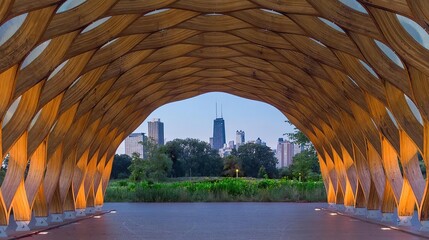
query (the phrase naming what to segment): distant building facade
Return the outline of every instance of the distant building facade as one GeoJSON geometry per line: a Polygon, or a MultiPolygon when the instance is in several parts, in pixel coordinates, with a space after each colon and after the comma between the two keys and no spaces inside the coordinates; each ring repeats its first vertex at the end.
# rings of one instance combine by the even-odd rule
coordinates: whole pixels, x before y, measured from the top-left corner
{"type": "Polygon", "coordinates": [[[141,158],[146,158],[143,144],[141,144],[145,139],[146,137],[144,133],[131,133],[125,140],[125,154],[132,156],[133,153],[138,153],[141,158]]]}
{"type": "Polygon", "coordinates": [[[214,149],[214,146],[213,143],[214,145],[213,141],[213,137],[210,137],[209,139],[209,143],[211,148],[214,149]]]}
{"type": "Polygon", "coordinates": [[[293,160],[293,156],[295,155],[294,150],[294,144],[282,138],[279,138],[277,146],[276,155],[276,156],[278,160],[277,167],[279,168],[286,167],[292,164],[293,160]]]}
{"type": "Polygon", "coordinates": [[[245,144],[245,132],[242,130],[237,130],[236,133],[236,149],[238,149],[241,145],[245,144]]]}
{"type": "Polygon", "coordinates": [[[233,149],[235,148],[235,144],[233,140],[232,140],[228,142],[228,148],[233,149]]]}
{"type": "Polygon", "coordinates": [[[152,139],[156,144],[160,145],[164,145],[164,123],[160,121],[159,117],[152,120],[154,121],[149,121],[148,124],[148,135],[149,139],[152,139]]]}
{"type": "Polygon", "coordinates": [[[213,133],[213,149],[217,149],[218,150],[222,148],[226,142],[225,127],[225,122],[223,118],[221,117],[222,118],[217,118],[214,120],[213,133]]]}

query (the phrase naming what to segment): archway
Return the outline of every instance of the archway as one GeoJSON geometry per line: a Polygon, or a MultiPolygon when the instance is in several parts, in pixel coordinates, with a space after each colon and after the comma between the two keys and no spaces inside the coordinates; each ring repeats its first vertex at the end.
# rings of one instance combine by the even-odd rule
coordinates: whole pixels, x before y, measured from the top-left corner
{"type": "Polygon", "coordinates": [[[153,109],[166,103],[213,91],[222,91],[268,103],[279,109],[312,140],[318,152],[325,185],[329,194],[328,202],[391,213],[396,207],[405,224],[417,205],[421,221],[428,220],[428,187],[419,168],[417,154],[420,153],[428,167],[428,66],[427,33],[421,26],[428,24],[429,8],[424,0],[386,2],[343,0],[339,1],[305,0],[271,1],[250,0],[182,1],[168,0],[150,1],[110,0],[106,1],[46,0],[31,2],[24,0],[5,0],[0,5],[0,90],[0,113],[2,117],[1,142],[1,156],[10,153],[10,166],[1,188],[0,225],[7,225],[11,208],[17,221],[28,221],[32,213],[40,217],[101,205],[115,150],[119,144],[153,109]],[[24,170],[30,160],[30,174],[24,180],[24,170]],[[403,169],[399,168],[398,157],[403,169]]]}

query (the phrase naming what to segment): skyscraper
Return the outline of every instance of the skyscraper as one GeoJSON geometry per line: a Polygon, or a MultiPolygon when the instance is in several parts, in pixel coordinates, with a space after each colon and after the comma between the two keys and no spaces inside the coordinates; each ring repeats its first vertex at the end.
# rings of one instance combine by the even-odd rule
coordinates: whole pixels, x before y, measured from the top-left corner
{"type": "Polygon", "coordinates": [[[125,140],[125,154],[132,156],[133,153],[138,153],[141,158],[145,158],[144,146],[139,142],[143,142],[145,139],[145,134],[143,133],[131,133],[125,140]]]}
{"type": "Polygon", "coordinates": [[[213,149],[219,149],[223,148],[224,144],[226,143],[225,128],[225,123],[223,118],[221,117],[222,118],[217,118],[214,120],[213,135],[213,149]]]}
{"type": "Polygon", "coordinates": [[[278,160],[277,167],[279,168],[286,167],[292,164],[293,160],[294,152],[294,144],[288,141],[286,141],[282,138],[279,138],[277,146],[276,156],[278,160]]]}
{"type": "Polygon", "coordinates": [[[238,150],[239,146],[240,146],[244,144],[245,142],[245,132],[242,130],[237,130],[236,133],[236,147],[238,150]]]}
{"type": "Polygon", "coordinates": [[[156,144],[160,145],[164,145],[164,123],[160,121],[159,117],[152,120],[154,121],[149,121],[148,124],[148,135],[149,139],[152,139],[156,144]]]}

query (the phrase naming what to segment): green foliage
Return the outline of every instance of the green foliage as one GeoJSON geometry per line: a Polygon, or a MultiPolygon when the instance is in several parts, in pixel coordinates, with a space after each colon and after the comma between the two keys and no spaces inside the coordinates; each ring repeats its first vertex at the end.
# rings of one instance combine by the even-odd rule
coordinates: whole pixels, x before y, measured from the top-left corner
{"type": "Polygon", "coordinates": [[[116,154],[114,157],[110,179],[124,179],[129,177],[130,175],[129,167],[131,164],[131,157],[125,154],[121,154],[121,155],[116,154]]]}
{"type": "Polygon", "coordinates": [[[292,174],[293,178],[297,179],[301,179],[303,181],[309,180],[310,181],[318,180],[320,177],[320,170],[318,161],[317,156],[314,152],[307,150],[305,150],[300,153],[294,156],[292,165],[289,168],[292,174]]]}
{"type": "MultiPolygon", "coordinates": [[[[301,131],[295,127],[293,133],[286,133],[285,136],[286,134],[289,138],[291,142],[300,146],[303,146],[308,150],[315,153],[316,152],[314,146],[305,134],[301,131]]],[[[291,122],[287,121],[285,121],[289,123],[291,122]]]]}
{"type": "Polygon", "coordinates": [[[325,189],[323,183],[319,181],[315,182],[300,182],[292,180],[278,179],[265,179],[261,180],[241,178],[223,178],[219,179],[207,178],[194,181],[181,181],[156,183],[145,181],[137,183],[127,182],[126,187],[122,181],[111,182],[106,191],[106,201],[123,201],[146,202],[193,202],[197,201],[212,202],[239,201],[247,201],[266,202],[274,201],[278,202],[291,201],[306,201],[310,202],[321,201],[325,201],[326,197],[325,189]]]}
{"type": "Polygon", "coordinates": [[[195,139],[176,139],[167,143],[164,147],[164,150],[167,155],[173,162],[171,177],[212,176],[220,176],[222,172],[223,166],[222,160],[216,150],[213,150],[208,143],[195,139]]]}
{"type": "MultiPolygon", "coordinates": [[[[277,160],[274,155],[274,153],[269,147],[257,144],[251,143],[246,143],[248,144],[241,145],[238,150],[237,155],[241,164],[243,171],[244,176],[251,177],[259,177],[259,172],[262,166],[265,170],[267,177],[272,178],[276,177],[277,173],[276,164],[277,164],[277,160]]],[[[265,178],[265,175],[260,176],[265,178]]]]}
{"type": "Polygon", "coordinates": [[[288,167],[280,170],[280,177],[284,177],[290,179],[298,179],[304,181],[313,181],[321,179],[320,172],[320,167],[318,161],[317,154],[313,144],[310,141],[305,134],[296,128],[295,128],[294,132],[286,134],[294,144],[297,144],[305,147],[305,150],[298,154],[293,157],[293,163],[288,167]]]}
{"type": "Polygon", "coordinates": [[[258,178],[268,178],[268,175],[264,166],[262,165],[259,169],[258,174],[258,178]]]}
{"type": "Polygon", "coordinates": [[[242,168],[238,157],[234,155],[230,155],[225,157],[224,157],[223,161],[224,165],[223,171],[223,175],[226,176],[232,177],[236,176],[236,169],[240,170],[239,171],[239,176],[242,176],[242,168]]]}
{"type": "Polygon", "coordinates": [[[139,154],[133,153],[131,164],[129,168],[131,172],[130,179],[134,181],[150,180],[154,180],[158,181],[166,179],[170,172],[172,167],[172,162],[164,152],[156,144],[151,141],[144,141],[144,149],[147,149],[147,158],[145,159],[140,158],[139,154]]]}

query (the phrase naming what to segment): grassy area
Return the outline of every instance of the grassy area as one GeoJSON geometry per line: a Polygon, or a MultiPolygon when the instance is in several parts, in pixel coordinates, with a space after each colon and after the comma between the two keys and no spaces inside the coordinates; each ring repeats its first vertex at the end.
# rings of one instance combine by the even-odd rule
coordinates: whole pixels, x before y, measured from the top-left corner
{"type": "Polygon", "coordinates": [[[228,202],[232,201],[257,202],[288,202],[292,201],[307,202],[311,202],[326,201],[326,194],[323,182],[300,182],[293,180],[278,179],[216,178],[200,178],[194,179],[155,183],[145,181],[136,183],[126,180],[112,181],[107,188],[105,202],[228,202]]]}

